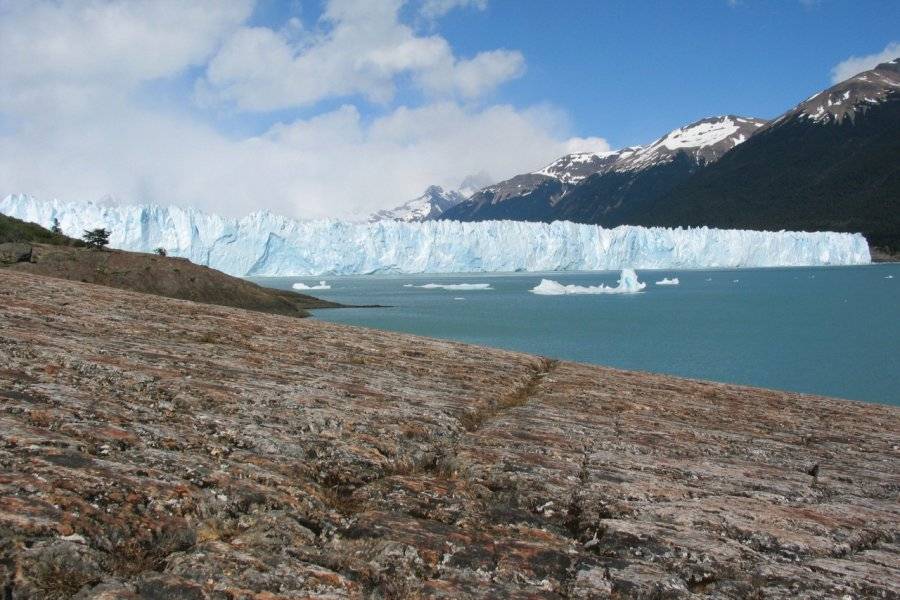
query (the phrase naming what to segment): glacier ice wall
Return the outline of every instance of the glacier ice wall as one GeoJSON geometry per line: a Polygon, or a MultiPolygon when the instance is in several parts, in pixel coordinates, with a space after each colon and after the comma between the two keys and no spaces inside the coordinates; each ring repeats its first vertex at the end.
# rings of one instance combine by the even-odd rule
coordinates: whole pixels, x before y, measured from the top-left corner
{"type": "Polygon", "coordinates": [[[0,212],[48,227],[56,217],[64,233],[78,238],[84,230],[103,226],[112,231],[110,246],[122,249],[147,252],[161,246],[170,254],[238,276],[307,276],[328,274],[585,270],[721,268],[865,264],[871,261],[867,242],[861,234],[745,231],[702,228],[677,229],[622,226],[611,229],[569,222],[539,223],[500,221],[465,223],[451,221],[351,223],[333,220],[299,221],[261,211],[236,220],[175,206],[137,205],[112,205],[103,203],[44,201],[25,195],[10,195],[0,201],[0,212]]]}

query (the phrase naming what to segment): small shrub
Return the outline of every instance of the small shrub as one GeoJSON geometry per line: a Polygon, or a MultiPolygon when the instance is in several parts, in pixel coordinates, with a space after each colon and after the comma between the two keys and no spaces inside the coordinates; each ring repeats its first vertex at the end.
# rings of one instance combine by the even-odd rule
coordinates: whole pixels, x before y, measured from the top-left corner
{"type": "Polygon", "coordinates": [[[162,247],[158,247],[154,249],[154,253],[155,253],[160,256],[164,256],[163,257],[167,256],[167,252],[165,248],[162,247]]]}

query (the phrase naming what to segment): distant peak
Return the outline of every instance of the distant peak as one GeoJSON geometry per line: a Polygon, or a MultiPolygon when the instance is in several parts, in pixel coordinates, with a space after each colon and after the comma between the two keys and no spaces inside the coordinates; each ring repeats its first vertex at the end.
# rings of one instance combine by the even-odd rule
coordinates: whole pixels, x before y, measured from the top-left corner
{"type": "Polygon", "coordinates": [[[780,122],[794,118],[803,118],[819,124],[840,124],[846,119],[853,121],[857,114],[864,113],[870,109],[900,94],[900,59],[895,59],[878,65],[874,68],[857,74],[811,96],[783,115],[775,122],[780,122]]]}

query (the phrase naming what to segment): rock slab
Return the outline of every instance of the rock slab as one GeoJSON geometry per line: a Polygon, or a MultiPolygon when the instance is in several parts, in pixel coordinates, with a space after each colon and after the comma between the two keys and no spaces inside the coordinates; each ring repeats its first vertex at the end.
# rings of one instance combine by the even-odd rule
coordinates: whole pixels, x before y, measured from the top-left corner
{"type": "Polygon", "coordinates": [[[898,408],[601,368],[455,343],[202,304],[4,270],[0,272],[0,579],[5,599],[104,598],[278,599],[337,598],[900,598],[898,408]]]}

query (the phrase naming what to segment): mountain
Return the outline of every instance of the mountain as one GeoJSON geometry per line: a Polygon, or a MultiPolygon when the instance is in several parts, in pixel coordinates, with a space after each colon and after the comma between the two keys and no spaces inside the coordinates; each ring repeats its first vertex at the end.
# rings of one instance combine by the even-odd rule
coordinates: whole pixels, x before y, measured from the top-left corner
{"type": "Polygon", "coordinates": [[[668,191],[655,206],[630,221],[641,225],[704,225],[729,228],[825,230],[862,232],[873,246],[895,251],[900,249],[900,78],[900,58],[857,75],[815,95],[790,110],[720,160],[668,191]]]}
{"type": "Polygon", "coordinates": [[[702,226],[764,230],[816,230],[862,232],[873,246],[895,254],[900,248],[900,103],[900,58],[854,76],[810,97],[771,122],[732,116],[705,119],[671,132],[650,145],[601,154],[575,154],[562,157],[541,170],[486,187],[439,218],[472,221],[495,219],[542,221],[566,220],[612,226],[625,224],[649,226],[702,226]]]}
{"type": "Polygon", "coordinates": [[[378,211],[369,218],[369,222],[388,220],[408,222],[418,222],[436,219],[448,209],[463,201],[465,197],[461,192],[450,190],[444,190],[441,186],[429,186],[422,195],[393,209],[378,211]]]}
{"type": "Polygon", "coordinates": [[[597,222],[624,207],[643,204],[667,191],[700,168],[717,160],[724,154],[756,133],[766,123],[762,120],[728,115],[704,119],[670,132],[647,146],[628,147],[615,152],[570,154],[533,173],[516,176],[509,180],[484,188],[453,208],[444,212],[440,218],[466,221],[496,219],[550,221],[560,219],[582,222],[597,222]],[[570,197],[576,189],[580,193],[570,197]]]}
{"type": "Polygon", "coordinates": [[[111,231],[111,247],[146,252],[161,246],[172,256],[181,256],[235,276],[293,276],[330,274],[587,270],[777,266],[869,263],[871,258],[864,238],[858,235],[827,233],[760,232],[710,229],[674,229],[631,227],[606,228],[569,222],[535,223],[500,221],[465,223],[451,221],[351,223],[333,220],[299,221],[265,212],[257,212],[237,220],[173,206],[137,205],[42,201],[22,194],[0,199],[0,213],[46,225],[57,218],[64,233],[76,234],[86,229],[104,227],[111,231]]]}

